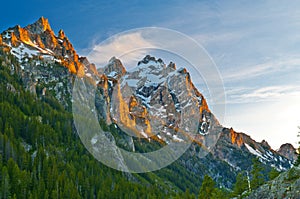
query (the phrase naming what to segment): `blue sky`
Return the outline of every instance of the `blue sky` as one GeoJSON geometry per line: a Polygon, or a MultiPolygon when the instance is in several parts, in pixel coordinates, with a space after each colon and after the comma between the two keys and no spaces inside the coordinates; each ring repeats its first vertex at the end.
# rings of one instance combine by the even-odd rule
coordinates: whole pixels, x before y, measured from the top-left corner
{"type": "Polygon", "coordinates": [[[79,53],[85,55],[100,42],[117,33],[131,29],[152,26],[174,29],[187,35],[199,42],[208,52],[216,64],[223,79],[227,98],[226,105],[226,115],[223,125],[249,134],[258,141],[265,139],[276,149],[281,143],[290,142],[296,146],[298,128],[300,124],[300,24],[300,3],[296,1],[263,1],[255,3],[251,1],[198,1],[194,0],[186,2],[176,0],[163,2],[158,0],[146,1],[117,1],[111,2],[95,0],[61,2],[57,0],[53,1],[6,1],[1,3],[1,14],[0,31],[17,24],[24,26],[33,22],[41,16],[48,18],[55,32],[63,29],[79,53]]]}

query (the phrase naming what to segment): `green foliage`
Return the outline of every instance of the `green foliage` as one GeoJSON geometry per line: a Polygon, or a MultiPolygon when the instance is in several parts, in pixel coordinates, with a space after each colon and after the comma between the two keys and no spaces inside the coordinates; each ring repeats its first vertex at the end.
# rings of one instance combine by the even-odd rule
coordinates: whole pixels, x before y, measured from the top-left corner
{"type": "MultiPolygon", "coordinates": [[[[298,154],[298,157],[295,163],[295,166],[299,166],[300,164],[300,154],[298,154]]],[[[300,146],[298,150],[299,152],[300,150],[300,146]]]]}
{"type": "Polygon", "coordinates": [[[198,198],[201,199],[208,199],[212,197],[212,193],[213,193],[215,187],[215,183],[211,177],[207,175],[205,175],[201,186],[198,198]]]}
{"type": "Polygon", "coordinates": [[[212,178],[210,176],[206,175],[205,174],[199,193],[198,198],[201,199],[224,199],[229,198],[229,195],[227,191],[222,189],[216,188],[216,184],[212,178]]]}
{"type": "Polygon", "coordinates": [[[285,177],[285,181],[293,181],[300,178],[300,174],[297,169],[293,168],[291,168],[288,172],[288,174],[286,178],[285,177]]]}
{"type": "Polygon", "coordinates": [[[281,173],[274,168],[271,168],[271,171],[269,173],[269,180],[272,180],[276,178],[276,177],[281,173]]]}
{"type": "Polygon", "coordinates": [[[234,185],[233,189],[232,196],[237,196],[242,195],[242,193],[248,190],[248,181],[247,177],[246,172],[242,172],[238,173],[238,174],[236,178],[236,183],[234,185]]]}
{"type": "Polygon", "coordinates": [[[262,164],[258,159],[259,158],[254,158],[252,161],[252,168],[251,172],[252,178],[250,183],[251,185],[251,189],[254,190],[260,186],[261,185],[265,183],[264,168],[262,164]]]}
{"type": "Polygon", "coordinates": [[[215,199],[225,199],[229,198],[228,199],[230,198],[230,194],[229,190],[222,188],[218,189],[220,188],[215,188],[213,193],[212,194],[212,198],[215,199]]]}

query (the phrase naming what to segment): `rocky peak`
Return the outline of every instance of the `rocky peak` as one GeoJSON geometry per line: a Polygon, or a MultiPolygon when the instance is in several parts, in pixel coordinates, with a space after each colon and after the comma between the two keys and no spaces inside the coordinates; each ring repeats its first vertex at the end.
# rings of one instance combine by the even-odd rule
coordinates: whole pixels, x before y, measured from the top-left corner
{"type": "MultiPolygon", "coordinates": [[[[18,25],[5,31],[1,34],[3,41],[6,45],[11,47],[11,52],[15,52],[15,55],[20,58],[23,58],[27,56],[31,57],[34,56],[41,59],[46,55],[48,61],[50,60],[54,62],[57,62],[64,66],[68,68],[70,72],[78,75],[79,76],[85,76],[85,67],[90,66],[90,64],[87,64],[86,60],[79,57],[75,50],[63,31],[61,29],[58,33],[58,36],[55,35],[50,26],[47,18],[41,17],[35,22],[23,28],[18,25]],[[26,55],[25,52],[31,52],[30,55],[26,55]],[[85,64],[82,63],[81,60],[85,60],[85,64]],[[22,50],[22,53],[20,49],[29,49],[27,50],[22,50]]],[[[96,70],[93,70],[96,74],[96,70]]]]}
{"type": "Polygon", "coordinates": [[[262,140],[261,142],[262,146],[266,147],[267,149],[271,149],[271,147],[266,140],[262,140]]]}
{"type": "Polygon", "coordinates": [[[175,71],[176,69],[176,64],[172,62],[170,62],[167,67],[170,68],[174,69],[175,71]]]}
{"type": "Polygon", "coordinates": [[[99,107],[110,107],[101,114],[105,120],[109,119],[116,122],[120,127],[129,128],[134,132],[143,137],[151,137],[152,132],[160,132],[159,136],[161,140],[168,142],[172,140],[183,141],[183,136],[178,136],[178,129],[189,129],[194,128],[199,131],[199,135],[207,135],[215,126],[219,126],[218,122],[210,111],[204,98],[192,83],[188,73],[181,73],[176,69],[175,64],[171,62],[167,68],[162,59],[157,59],[147,54],[135,67],[126,72],[126,71],[120,60],[114,57],[110,59],[109,63],[100,71],[106,76],[102,78],[98,85],[103,89],[102,93],[107,90],[109,94],[107,97],[112,99],[103,100],[99,107]],[[181,119],[181,113],[183,118],[188,118],[187,114],[193,114],[198,117],[199,123],[192,121],[195,119],[186,119],[184,123],[181,119]],[[188,82],[185,80],[188,76],[188,82]],[[113,79],[117,82],[113,83],[113,79]],[[110,115],[110,118],[106,117],[110,115]]]}
{"type": "Polygon", "coordinates": [[[58,33],[58,37],[61,39],[64,39],[65,38],[65,34],[63,30],[61,28],[58,33]]]}
{"type": "Polygon", "coordinates": [[[149,55],[146,55],[142,60],[138,62],[138,66],[141,64],[147,64],[152,61],[156,63],[161,63],[159,64],[164,65],[164,63],[161,58],[158,58],[156,61],[156,58],[149,55]]]}
{"type": "Polygon", "coordinates": [[[218,142],[213,150],[213,154],[218,157],[224,160],[237,169],[242,168],[248,167],[248,163],[255,157],[259,159],[259,161],[274,168],[279,171],[284,171],[292,166],[292,161],[284,156],[278,152],[273,150],[270,146],[270,148],[266,147],[269,146],[266,141],[258,142],[254,140],[248,135],[244,133],[239,132],[235,132],[233,128],[223,128],[220,135],[218,142]]]}
{"type": "Polygon", "coordinates": [[[293,146],[292,144],[288,143],[281,145],[278,151],[277,151],[278,153],[292,161],[295,161],[297,158],[297,154],[296,150],[297,151],[293,146]]]}
{"type": "Polygon", "coordinates": [[[102,69],[104,74],[110,77],[118,77],[116,76],[120,77],[124,75],[125,75],[126,71],[125,67],[123,65],[120,60],[115,57],[112,57],[109,61],[109,63],[102,69]]]}
{"type": "Polygon", "coordinates": [[[25,29],[26,29],[32,33],[39,34],[40,34],[46,31],[47,30],[51,32],[53,32],[48,21],[48,19],[47,19],[42,16],[43,17],[39,18],[36,22],[25,27],[25,29]]]}

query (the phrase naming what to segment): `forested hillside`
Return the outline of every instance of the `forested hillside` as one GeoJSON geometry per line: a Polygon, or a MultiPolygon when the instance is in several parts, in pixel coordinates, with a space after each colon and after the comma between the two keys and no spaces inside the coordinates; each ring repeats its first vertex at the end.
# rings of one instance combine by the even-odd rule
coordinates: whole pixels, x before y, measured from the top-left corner
{"type": "MultiPolygon", "coordinates": [[[[36,22],[23,28],[16,26],[0,34],[0,182],[0,198],[141,198],[220,198],[245,197],[265,183],[277,177],[279,173],[293,167],[294,151],[286,144],[280,154],[272,149],[266,141],[258,142],[245,133],[239,133],[230,128],[223,127],[210,111],[204,97],[195,87],[187,69],[176,69],[175,64],[165,65],[163,61],[147,55],[138,65],[135,73],[129,74],[120,60],[113,57],[102,73],[98,73],[94,64],[90,64],[86,58],[78,56],[71,43],[61,30],[57,37],[44,17],[36,22]],[[144,153],[157,150],[167,145],[169,141],[184,141],[177,136],[177,131],[171,128],[170,133],[158,130],[160,136],[147,136],[130,137],[120,128],[116,118],[122,112],[111,105],[112,92],[124,77],[127,85],[136,81],[136,74],[141,74],[140,80],[162,79],[166,82],[172,80],[173,89],[167,89],[162,82],[152,82],[149,87],[138,89],[133,94],[126,115],[140,124],[149,124],[145,103],[151,105],[150,100],[141,103],[136,96],[153,96],[152,102],[161,107],[168,107],[175,114],[180,113],[178,96],[185,93],[178,85],[185,86],[194,92],[197,103],[196,111],[201,110],[201,123],[198,134],[198,140],[193,140],[189,148],[174,162],[168,166],[157,171],[138,174],[122,172],[108,167],[98,161],[88,152],[78,135],[74,124],[72,112],[72,87],[76,78],[81,78],[88,82],[93,82],[97,87],[95,102],[99,122],[103,130],[111,136],[119,147],[131,152],[144,153]],[[202,156],[201,151],[208,149],[200,140],[209,134],[209,130],[218,135],[215,144],[202,156]],[[173,93],[176,89],[180,90],[177,96],[173,93]],[[148,75],[154,67],[155,73],[148,75]],[[96,80],[90,77],[96,76],[96,80]]],[[[187,113],[182,123],[194,124],[187,113]]],[[[191,96],[187,96],[182,102],[188,102],[191,96]]],[[[89,120],[85,114],[80,114],[82,118],[89,120]]],[[[167,111],[163,113],[157,117],[164,117],[167,111]]],[[[160,112],[159,109],[155,109],[153,113],[160,112]]],[[[143,81],[142,86],[148,85],[143,81]]],[[[94,139],[87,139],[92,143],[94,139]]],[[[169,126],[175,125],[174,121],[169,126]]]]}
{"type": "MultiPolygon", "coordinates": [[[[152,184],[137,175],[128,175],[102,165],[89,154],[81,143],[78,137],[74,132],[72,121],[72,114],[64,109],[55,98],[50,95],[41,97],[36,97],[24,89],[20,78],[15,74],[11,74],[10,70],[6,66],[0,65],[0,156],[1,160],[0,164],[1,176],[0,198],[121,198],[160,198],[173,193],[169,187],[162,187],[163,183],[152,184]]],[[[0,64],[5,62],[0,57],[0,64]]]]}

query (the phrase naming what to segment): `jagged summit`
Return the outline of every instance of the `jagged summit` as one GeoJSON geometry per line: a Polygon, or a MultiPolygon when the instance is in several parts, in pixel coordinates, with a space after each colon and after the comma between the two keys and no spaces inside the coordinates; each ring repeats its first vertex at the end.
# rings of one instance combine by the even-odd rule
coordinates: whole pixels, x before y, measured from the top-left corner
{"type": "Polygon", "coordinates": [[[137,65],[139,66],[139,65],[143,64],[147,64],[152,61],[152,62],[159,63],[162,65],[164,65],[164,63],[162,59],[160,58],[156,59],[156,58],[150,55],[146,55],[141,61],[139,61],[137,65]]]}
{"type": "Polygon", "coordinates": [[[61,28],[58,33],[58,37],[61,39],[64,39],[66,37],[64,32],[61,28]]]}
{"type": "Polygon", "coordinates": [[[110,77],[122,76],[125,75],[126,71],[125,67],[123,65],[120,60],[115,57],[112,57],[109,61],[107,65],[102,69],[104,74],[110,77]]]}
{"type": "Polygon", "coordinates": [[[271,147],[267,141],[266,140],[263,140],[262,139],[261,144],[267,148],[267,149],[271,149],[271,147]]]}
{"type": "Polygon", "coordinates": [[[168,66],[166,67],[171,68],[175,70],[176,70],[176,64],[171,61],[168,65],[168,66]]]}
{"type": "MultiPolygon", "coordinates": [[[[111,107],[106,109],[102,116],[107,121],[114,121],[119,125],[128,127],[135,132],[146,138],[151,137],[153,132],[159,132],[160,139],[166,142],[173,140],[182,141],[183,139],[177,132],[177,128],[182,128],[188,124],[191,125],[184,130],[189,131],[188,129],[194,128],[202,135],[208,134],[211,128],[213,130],[219,125],[216,118],[211,113],[208,108],[206,101],[191,81],[188,71],[183,74],[181,70],[177,70],[175,65],[172,61],[167,67],[161,58],[157,59],[152,56],[148,55],[138,62],[136,67],[126,71],[120,60],[115,57],[111,58],[108,63],[101,72],[105,75],[99,85],[103,89],[102,93],[112,93],[112,96],[107,95],[106,103],[97,107],[111,107]],[[195,114],[196,119],[198,116],[199,124],[192,120],[195,118],[187,119],[184,124],[180,116],[188,113],[195,114]]],[[[188,118],[187,115],[181,117],[188,118]]]]}
{"type": "Polygon", "coordinates": [[[52,30],[47,18],[44,18],[43,16],[41,17],[35,22],[34,23],[29,25],[24,28],[25,29],[31,32],[31,33],[40,34],[48,30],[48,31],[52,32],[52,30]]]}
{"type": "Polygon", "coordinates": [[[21,59],[37,57],[39,59],[47,59],[47,61],[57,62],[68,68],[70,72],[79,76],[84,76],[89,69],[84,68],[91,66],[85,58],[84,63],[80,61],[84,60],[79,57],[72,44],[62,30],[59,31],[57,37],[51,28],[48,19],[41,17],[35,22],[22,28],[18,25],[5,31],[1,33],[2,44],[4,43],[13,54],[16,55],[20,62],[22,61],[21,59]]]}
{"type": "MultiPolygon", "coordinates": [[[[151,62],[159,64],[163,66],[165,66],[165,65],[164,61],[160,58],[156,59],[155,57],[150,55],[146,55],[142,60],[138,62],[137,66],[138,66],[142,64],[149,64],[151,62]]],[[[176,70],[176,65],[175,63],[171,61],[167,66],[168,67],[173,69],[176,70]]]]}

